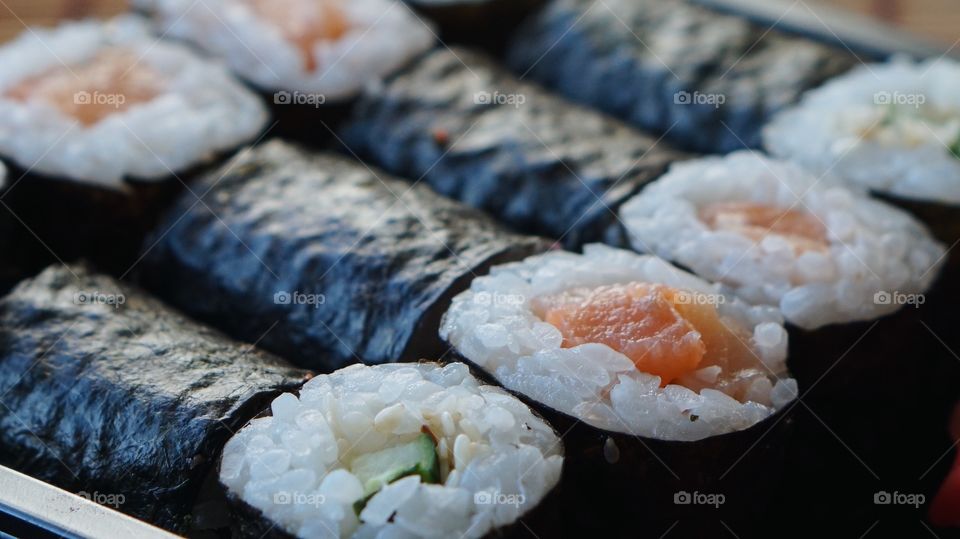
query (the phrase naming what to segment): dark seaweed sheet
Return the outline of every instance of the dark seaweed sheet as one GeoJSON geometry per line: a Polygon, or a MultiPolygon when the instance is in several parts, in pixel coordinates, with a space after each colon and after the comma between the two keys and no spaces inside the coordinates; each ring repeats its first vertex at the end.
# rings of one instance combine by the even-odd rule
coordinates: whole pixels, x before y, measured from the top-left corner
{"type": "MultiPolygon", "coordinates": [[[[559,491],[561,514],[556,524],[563,532],[559,537],[600,537],[622,539],[641,537],[707,537],[733,529],[738,537],[767,537],[774,523],[764,517],[783,494],[781,488],[794,431],[795,404],[788,405],[771,416],[748,428],[695,441],[669,441],[640,436],[626,431],[607,431],[539,402],[522,393],[508,390],[546,420],[562,436],[565,452],[562,481],[559,491]],[[724,495],[720,506],[678,503],[676,496],[686,494],[724,495]]],[[[483,381],[499,385],[495,374],[482,369],[454,350],[450,358],[468,364],[483,381]]],[[[778,530],[785,537],[793,536],[778,530]]]]}
{"type": "Polygon", "coordinates": [[[349,149],[394,173],[428,182],[436,191],[488,212],[517,230],[560,239],[564,245],[573,249],[587,242],[603,240],[616,219],[617,207],[662,172],[668,164],[682,155],[613,119],[557,98],[535,85],[524,84],[480,54],[459,48],[437,50],[386,84],[385,88],[371,91],[360,100],[351,119],[344,124],[342,137],[349,149]],[[525,102],[517,106],[492,104],[497,95],[502,101],[519,95],[525,102]]]}
{"type": "Polygon", "coordinates": [[[696,151],[721,153],[761,145],[760,130],[774,113],[797,100],[803,92],[854,66],[858,59],[846,50],[785,33],[681,1],[639,0],[556,0],[521,26],[508,50],[508,62],[514,70],[577,101],[594,106],[650,131],[664,134],[679,147],[696,151]],[[723,95],[725,102],[718,106],[709,102],[711,96],[723,95]],[[696,95],[705,96],[695,105],[696,95]]]}
{"type": "Polygon", "coordinates": [[[170,529],[184,530],[195,493],[230,435],[252,417],[279,391],[296,387],[306,374],[271,356],[235,342],[180,315],[144,293],[79,266],[52,266],[36,277],[20,284],[0,304],[0,458],[3,464],[66,489],[170,529]],[[126,298],[121,306],[85,303],[79,294],[97,292],[126,298]]]}
{"type": "Polygon", "coordinates": [[[145,284],[187,312],[308,367],[325,372],[359,361],[378,363],[438,356],[444,351],[436,332],[451,297],[492,264],[521,258],[547,247],[540,239],[510,234],[484,215],[436,195],[423,185],[415,186],[373,171],[339,154],[313,154],[278,140],[246,151],[194,187],[200,201],[191,192],[183,196],[147,243],[141,278],[145,284]]]}
{"type": "Polygon", "coordinates": [[[11,273],[15,279],[35,274],[54,262],[74,262],[81,259],[89,261],[106,272],[121,275],[136,263],[143,238],[155,225],[163,210],[185,186],[184,182],[207,165],[202,165],[178,172],[179,180],[172,176],[162,181],[128,181],[116,188],[38,174],[13,165],[8,190],[0,195],[0,247],[14,259],[15,271],[11,273]]]}
{"type": "Polygon", "coordinates": [[[493,50],[502,50],[511,34],[522,20],[544,4],[546,0],[404,0],[410,7],[437,26],[437,30],[443,42],[467,44],[493,50]]]}

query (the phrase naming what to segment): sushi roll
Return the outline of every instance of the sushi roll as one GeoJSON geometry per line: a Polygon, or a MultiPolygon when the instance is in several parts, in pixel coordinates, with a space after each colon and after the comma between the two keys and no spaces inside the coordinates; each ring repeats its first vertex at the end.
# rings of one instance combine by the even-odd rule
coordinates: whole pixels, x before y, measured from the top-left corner
{"type": "Polygon", "coordinates": [[[136,0],[134,4],[150,14],[164,35],[189,42],[228,65],[236,74],[266,92],[275,93],[278,105],[293,104],[317,106],[350,100],[366,85],[377,82],[432,46],[435,40],[434,31],[399,0],[136,0]]]}
{"type": "Polygon", "coordinates": [[[466,49],[437,49],[379,88],[366,92],[340,131],[348,150],[396,174],[422,180],[442,194],[488,212],[518,231],[548,236],[573,249],[592,241],[621,242],[608,234],[619,234],[615,212],[620,204],[661,173],[671,161],[686,157],[662,142],[603,115],[557,98],[535,85],[523,83],[483,55],[466,49]]]}
{"type": "MultiPolygon", "coordinates": [[[[853,186],[866,189],[913,213],[928,225],[935,236],[950,247],[960,241],[960,99],[951,88],[960,75],[960,63],[946,58],[916,62],[898,57],[888,63],[865,65],[807,94],[800,104],[779,114],[764,130],[764,144],[772,154],[798,163],[818,173],[829,172],[853,186]]],[[[953,274],[960,270],[960,257],[952,249],[945,273],[953,274]]],[[[960,297],[960,288],[951,286],[952,297],[960,297]]]]}
{"type": "Polygon", "coordinates": [[[935,282],[944,258],[944,246],[932,238],[924,226],[907,213],[796,166],[744,150],[727,156],[698,159],[674,165],[669,172],[621,207],[620,217],[635,250],[652,253],[683,266],[705,279],[722,283],[748,303],[777,305],[788,322],[807,331],[828,325],[877,319],[905,306],[891,296],[920,296],[935,282]]]}
{"type": "Polygon", "coordinates": [[[146,229],[152,224],[164,202],[169,200],[193,171],[213,161],[219,155],[254,139],[266,125],[267,113],[257,96],[232,79],[226,70],[181,46],[156,40],[144,20],[130,15],[110,20],[72,22],[50,29],[32,28],[0,48],[0,155],[12,168],[11,175],[18,179],[10,185],[3,201],[55,261],[86,256],[104,265],[127,269],[146,229]]]}
{"type": "Polygon", "coordinates": [[[151,17],[159,34],[190,43],[228,66],[238,76],[255,86],[270,104],[276,121],[273,128],[274,134],[319,147],[329,143],[332,134],[324,126],[338,123],[346,113],[352,100],[365,85],[374,84],[434,45],[436,37],[433,29],[400,0],[134,0],[133,4],[151,17]]]}
{"type": "MultiPolygon", "coordinates": [[[[682,497],[695,492],[724,495],[730,502],[720,514],[729,519],[761,507],[737,498],[743,487],[751,490],[751,500],[776,482],[784,430],[789,426],[783,415],[799,391],[786,369],[788,339],[779,312],[773,307],[751,306],[721,292],[718,288],[657,258],[592,243],[580,254],[556,251],[493,268],[490,275],[475,279],[469,290],[457,296],[443,319],[440,334],[460,355],[529,403],[565,435],[572,491],[593,493],[589,508],[573,526],[581,528],[603,515],[616,518],[605,525],[616,528],[626,512],[654,522],[682,520],[695,526],[682,497]],[[740,462],[742,453],[755,446],[761,447],[748,463],[740,462]],[[748,480],[749,488],[737,482],[763,468],[765,475],[748,480]]],[[[628,536],[623,529],[612,529],[616,536],[628,536]]]]}
{"type": "Polygon", "coordinates": [[[666,139],[683,149],[716,154],[761,146],[761,129],[775,112],[797,101],[803,92],[852,67],[859,59],[844,49],[822,44],[685,1],[637,0],[554,0],[520,27],[508,49],[508,64],[525,79],[532,79],[572,99],[597,108],[654,133],[665,134],[666,139]]]}
{"type": "Polygon", "coordinates": [[[191,194],[183,195],[144,245],[144,257],[137,269],[144,285],[187,312],[313,370],[326,373],[353,362],[379,363],[441,356],[444,351],[435,330],[450,298],[492,264],[518,259],[549,247],[541,239],[510,234],[483,214],[442,198],[423,186],[412,186],[335,153],[313,154],[283,141],[273,141],[245,151],[201,181],[195,192],[203,194],[200,201],[191,194]]]}
{"type": "Polygon", "coordinates": [[[0,155],[34,173],[115,189],[122,188],[124,179],[151,181],[170,179],[172,174],[189,169],[217,152],[229,150],[251,140],[264,128],[268,116],[256,97],[237,83],[223,69],[180,46],[156,41],[143,20],[133,17],[122,17],[105,22],[97,21],[71,22],[52,29],[31,29],[0,50],[0,155]]]}
{"type": "Polygon", "coordinates": [[[502,49],[510,36],[522,20],[544,4],[545,0],[404,0],[413,8],[427,18],[435,22],[439,28],[441,37],[446,42],[465,43],[490,49],[502,49]]]}
{"type": "Polygon", "coordinates": [[[818,173],[830,172],[853,185],[900,198],[960,206],[960,97],[952,90],[956,80],[960,79],[960,63],[947,58],[917,62],[900,58],[884,64],[864,65],[805,95],[802,102],[776,116],[764,130],[764,144],[775,155],[795,161],[818,173]]]}
{"type": "Polygon", "coordinates": [[[84,493],[131,515],[175,531],[187,532],[194,500],[206,475],[212,470],[227,439],[282,391],[300,386],[306,374],[269,355],[233,341],[182,316],[141,291],[80,266],[55,266],[20,284],[0,302],[0,380],[0,463],[75,493],[84,493]]]}
{"type": "Polygon", "coordinates": [[[274,400],[268,414],[249,423],[226,444],[221,462],[219,479],[239,508],[245,536],[263,537],[262,529],[276,529],[297,537],[463,537],[503,536],[512,529],[524,534],[546,533],[540,525],[552,523],[549,516],[564,460],[562,442],[552,429],[525,405],[499,388],[480,384],[462,362],[445,365],[422,363],[405,365],[353,366],[311,379],[297,394],[286,393],[274,400]]]}
{"type": "Polygon", "coordinates": [[[883,516],[872,502],[879,474],[889,489],[908,491],[923,472],[916,464],[935,458],[925,448],[937,447],[935,418],[960,381],[960,366],[927,331],[937,316],[928,309],[943,290],[937,284],[946,250],[921,223],[906,212],[828,177],[820,177],[796,165],[746,151],[680,163],[621,208],[621,219],[636,250],[657,254],[723,286],[748,303],[775,306],[783,313],[790,331],[789,369],[801,386],[803,407],[794,415],[796,437],[810,442],[797,446],[787,465],[797,486],[791,506],[816,495],[832,501],[817,508],[850,499],[848,514],[836,521],[841,530],[852,531],[883,516]],[[932,379],[956,381],[919,392],[905,391],[903,387],[920,387],[932,379]],[[842,485],[825,494],[812,477],[842,485]],[[915,434],[906,439],[896,435],[907,427],[915,434]]]}

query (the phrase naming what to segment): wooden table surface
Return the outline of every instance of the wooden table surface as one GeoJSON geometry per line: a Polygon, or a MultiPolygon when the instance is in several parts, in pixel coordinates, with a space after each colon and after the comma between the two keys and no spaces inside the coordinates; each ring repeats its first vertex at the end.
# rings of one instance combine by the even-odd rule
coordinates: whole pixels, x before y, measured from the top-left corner
{"type": "MultiPolygon", "coordinates": [[[[799,0],[804,2],[829,4],[872,16],[903,27],[928,39],[941,42],[949,46],[960,40],[960,12],[956,0],[799,0]]],[[[104,16],[124,11],[127,0],[0,0],[0,41],[5,41],[19,34],[26,25],[50,25],[63,18],[77,18],[89,16],[104,16]]]]}

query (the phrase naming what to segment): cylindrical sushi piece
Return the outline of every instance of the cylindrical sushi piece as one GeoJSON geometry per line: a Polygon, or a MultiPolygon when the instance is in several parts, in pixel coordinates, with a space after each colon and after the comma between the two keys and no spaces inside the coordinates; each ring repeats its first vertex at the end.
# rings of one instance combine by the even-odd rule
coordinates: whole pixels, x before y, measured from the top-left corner
{"type": "Polygon", "coordinates": [[[211,162],[217,155],[252,140],[266,125],[267,112],[257,97],[232,78],[226,70],[179,45],[156,40],[143,19],[127,15],[108,21],[71,22],[52,29],[32,28],[0,48],[0,157],[6,159],[14,179],[3,199],[9,210],[55,258],[68,260],[81,254],[124,270],[135,260],[124,255],[136,249],[162,204],[180,189],[191,171],[211,162]]]}
{"type": "Polygon", "coordinates": [[[504,47],[512,33],[522,20],[544,4],[545,0],[405,0],[409,5],[437,24],[442,39],[446,42],[464,43],[496,50],[504,47]]]}
{"type": "Polygon", "coordinates": [[[281,134],[307,141],[326,138],[329,134],[320,123],[336,123],[347,107],[337,105],[348,102],[366,85],[375,84],[432,46],[437,38],[431,27],[400,0],[135,0],[134,4],[151,14],[159,31],[166,36],[186,41],[225,63],[239,76],[259,88],[273,103],[281,134]]]}
{"type": "MultiPolygon", "coordinates": [[[[960,97],[952,90],[960,76],[960,63],[947,58],[915,62],[901,57],[886,63],[865,65],[807,94],[800,104],[779,114],[764,130],[764,144],[772,154],[797,162],[818,173],[829,172],[850,184],[867,189],[917,215],[939,240],[952,247],[960,240],[960,97]]],[[[944,282],[948,298],[943,308],[951,310],[960,293],[956,278],[944,282]]],[[[944,273],[950,275],[960,272],[960,255],[952,248],[944,273]]],[[[956,333],[942,326],[937,332],[945,338],[956,333]]]]}
{"type": "Polygon", "coordinates": [[[0,392],[4,397],[0,415],[0,463],[169,529],[186,531],[194,497],[204,477],[212,470],[227,439],[279,393],[299,386],[306,373],[190,320],[142,292],[80,266],[55,266],[20,284],[0,302],[0,392]]]}
{"type": "Polygon", "coordinates": [[[347,148],[394,173],[414,179],[422,179],[440,193],[482,209],[519,231],[549,236],[574,249],[588,242],[605,240],[616,222],[615,212],[621,203],[665,170],[669,163],[684,156],[664,143],[636,131],[609,117],[554,97],[536,85],[523,83],[486,57],[470,50],[460,48],[435,50],[381,87],[365,93],[341,131],[347,148]]]}
{"type": "Polygon", "coordinates": [[[297,537],[479,537],[508,535],[557,536],[541,527],[557,524],[550,511],[558,508],[555,494],[564,460],[561,440],[548,425],[519,400],[499,388],[481,384],[463,363],[423,363],[370,366],[356,365],[311,379],[298,394],[285,393],[272,402],[269,414],[251,421],[225,445],[219,479],[238,508],[243,535],[263,536],[261,530],[276,529],[297,537]]]}
{"type": "Polygon", "coordinates": [[[783,448],[784,411],[797,394],[797,385],[786,371],[788,337],[776,308],[751,305],[721,293],[720,289],[658,258],[591,243],[582,255],[556,251],[492,268],[491,274],[474,280],[469,290],[457,296],[443,319],[441,335],[463,357],[539,410],[564,435],[570,474],[565,479],[566,489],[590,495],[571,502],[589,505],[590,511],[569,511],[577,528],[620,514],[604,526],[617,536],[631,536],[621,516],[628,513],[652,521],[683,520],[692,527],[691,512],[706,508],[686,503],[686,496],[707,495],[725,507],[713,516],[732,519],[762,508],[756,500],[775,484],[783,448]],[[757,452],[741,458],[755,446],[757,452]]]}
{"type": "Polygon", "coordinates": [[[521,26],[508,50],[508,64],[524,78],[531,78],[575,100],[599,108],[649,131],[666,134],[666,139],[683,149],[719,153],[761,146],[760,130],[773,113],[795,102],[804,91],[853,66],[858,59],[846,50],[818,43],[684,1],[636,0],[555,0],[521,26]]]}
{"type": "MultiPolygon", "coordinates": [[[[818,173],[829,172],[852,184],[896,197],[955,206],[960,205],[960,94],[955,91],[960,75],[960,63],[947,58],[915,62],[901,57],[887,63],[864,65],[806,94],[799,104],[778,114],[764,130],[764,145],[772,154],[795,161],[818,173]]],[[[960,228],[955,219],[945,225],[960,228]]]]}
{"type": "MultiPolygon", "coordinates": [[[[800,447],[790,467],[798,479],[813,477],[833,478],[841,485],[826,496],[851,501],[848,515],[877,514],[872,499],[878,474],[890,490],[909,490],[907,484],[894,481],[908,474],[911,486],[924,471],[913,464],[937,458],[924,452],[935,445],[939,411],[950,404],[960,379],[960,365],[929,332],[934,323],[929,303],[943,292],[936,284],[946,252],[922,224],[906,212],[832,178],[818,176],[797,165],[745,151],[721,157],[694,160],[678,164],[621,209],[621,219],[636,250],[656,254],[724,286],[747,302],[779,306],[790,328],[790,370],[800,384],[803,407],[796,417],[797,436],[811,442],[800,447]],[[915,433],[906,439],[897,435],[905,428],[915,433]],[[867,459],[866,469],[848,452],[867,459]],[[831,434],[840,437],[846,445],[838,445],[831,434]]],[[[797,502],[822,490],[818,481],[811,489],[798,488],[797,502]]]]}
{"type": "Polygon", "coordinates": [[[624,204],[619,215],[634,249],[655,254],[686,268],[705,279],[724,284],[748,303],[778,306],[788,323],[810,331],[827,325],[878,319],[905,306],[899,297],[925,294],[937,277],[944,257],[944,246],[932,238],[924,226],[906,212],[787,162],[768,158],[749,150],[722,157],[701,158],[674,165],[667,174],[647,186],[642,193],[624,204]]]}
{"type": "Polygon", "coordinates": [[[354,362],[378,363],[440,356],[445,350],[435,332],[449,299],[492,264],[515,260],[549,247],[542,239],[511,234],[482,214],[436,195],[423,185],[413,187],[336,153],[312,154],[280,140],[249,149],[199,183],[195,191],[204,194],[200,203],[193,195],[184,195],[144,245],[146,255],[138,268],[144,283],[178,307],[237,336],[323,373],[354,362]]]}
{"type": "Polygon", "coordinates": [[[190,52],[187,48],[158,40],[150,34],[144,20],[134,17],[122,17],[107,21],[70,22],[52,29],[31,29],[0,49],[0,130],[0,153],[30,172],[118,189],[125,178],[147,181],[170,179],[172,174],[189,169],[217,152],[232,149],[254,138],[266,124],[266,113],[255,95],[246,90],[221,67],[190,52]]]}

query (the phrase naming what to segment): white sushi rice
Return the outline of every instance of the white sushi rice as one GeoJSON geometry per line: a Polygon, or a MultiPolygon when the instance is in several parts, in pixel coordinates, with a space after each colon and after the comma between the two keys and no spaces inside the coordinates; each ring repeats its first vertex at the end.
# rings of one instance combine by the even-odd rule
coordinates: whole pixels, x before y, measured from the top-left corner
{"type": "Polygon", "coordinates": [[[822,180],[795,165],[745,151],[722,157],[706,158],[675,164],[669,172],[623,206],[620,215],[634,248],[642,252],[650,252],[684,266],[703,278],[729,286],[735,294],[750,303],[778,305],[787,321],[811,330],[828,324],[875,319],[905,306],[894,299],[924,293],[937,275],[944,258],[944,247],[932,239],[924,227],[907,213],[828,179],[822,180]],[[795,250],[783,236],[770,233],[760,242],[733,231],[711,228],[700,219],[699,212],[706,205],[721,202],[746,202],[763,204],[810,213],[826,230],[828,250],[795,250]]]}
{"type": "MultiPolygon", "coordinates": [[[[155,15],[161,30],[166,35],[188,41],[223,61],[240,76],[265,90],[315,93],[328,103],[353,97],[366,85],[376,82],[398,69],[434,44],[435,36],[432,29],[399,0],[329,0],[343,10],[350,29],[338,39],[318,41],[312,50],[317,61],[317,69],[309,69],[301,49],[287,39],[276,25],[258,16],[254,8],[244,1],[232,0],[135,0],[137,4],[155,15]]],[[[298,96],[290,95],[290,102],[297,102],[298,96]]]]}
{"type": "Polygon", "coordinates": [[[225,445],[219,479],[228,489],[288,532],[301,537],[411,538],[416,537],[478,537],[513,522],[537,505],[559,481],[563,457],[561,442],[550,427],[514,397],[500,389],[479,384],[462,362],[443,366],[427,363],[403,365],[353,366],[308,381],[297,396],[285,393],[272,402],[272,416],[253,420],[225,445]],[[348,465],[356,457],[415,439],[426,425],[437,439],[443,484],[422,484],[420,476],[408,476],[386,486],[369,500],[358,518],[352,506],[362,497],[363,487],[348,465]]]}
{"type": "MultiPolygon", "coordinates": [[[[796,397],[797,383],[786,375],[787,334],[775,307],[749,307],[740,301],[722,295],[718,288],[653,256],[645,256],[596,244],[586,246],[584,254],[556,251],[493,268],[490,275],[475,279],[469,290],[456,296],[441,325],[441,336],[454,346],[464,357],[495,376],[504,386],[596,427],[612,431],[665,440],[696,440],[749,427],[769,416],[796,397]],[[720,315],[734,320],[752,334],[749,346],[767,369],[766,375],[755,381],[743,403],[718,390],[706,388],[698,393],[676,383],[660,388],[660,377],[639,371],[629,358],[603,344],[591,343],[564,349],[559,329],[537,317],[530,304],[533,299],[577,288],[637,282],[659,283],[706,297],[716,297],[720,315]]],[[[710,366],[696,373],[706,380],[717,375],[710,366]]]]}
{"type": "Polygon", "coordinates": [[[905,59],[897,59],[887,63],[862,66],[808,93],[798,105],[777,115],[764,130],[763,137],[766,148],[775,155],[796,161],[818,173],[831,172],[851,183],[902,197],[954,204],[960,203],[960,156],[951,152],[951,147],[960,155],[960,63],[946,58],[916,63],[905,59]]]}
{"type": "Polygon", "coordinates": [[[222,67],[198,57],[183,46],[157,41],[142,18],[123,16],[107,22],[93,21],[73,22],[51,29],[34,28],[0,48],[0,153],[32,172],[117,187],[127,177],[145,180],[163,179],[202,162],[213,154],[247,142],[262,130],[267,120],[267,113],[259,99],[241,85],[222,67]],[[133,105],[87,127],[42,99],[16,100],[5,95],[8,90],[24,80],[48,71],[87,62],[108,47],[126,49],[166,79],[162,94],[147,102],[133,105]]]}

